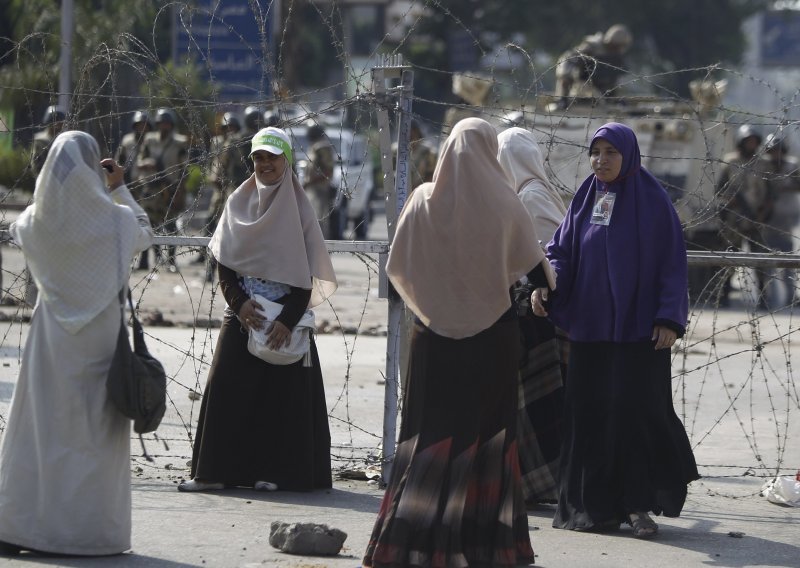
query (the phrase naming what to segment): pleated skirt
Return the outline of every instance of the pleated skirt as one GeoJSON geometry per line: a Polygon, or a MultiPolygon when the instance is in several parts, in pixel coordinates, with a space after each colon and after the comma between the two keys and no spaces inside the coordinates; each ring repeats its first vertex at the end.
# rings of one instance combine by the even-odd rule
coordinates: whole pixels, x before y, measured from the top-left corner
{"type": "Polygon", "coordinates": [[[363,561],[364,566],[383,567],[467,567],[528,565],[534,561],[521,487],[516,432],[518,390],[519,328],[515,318],[501,321],[472,337],[456,340],[437,335],[417,322],[412,334],[400,439],[391,475],[363,561]]]}
{"type": "Polygon", "coordinates": [[[562,440],[564,395],[563,378],[566,368],[565,348],[568,344],[566,338],[558,335],[554,326],[547,319],[534,316],[530,311],[519,319],[522,347],[519,374],[518,440],[523,490],[523,495],[527,504],[544,503],[556,503],[558,496],[558,478],[559,458],[562,440]]]}

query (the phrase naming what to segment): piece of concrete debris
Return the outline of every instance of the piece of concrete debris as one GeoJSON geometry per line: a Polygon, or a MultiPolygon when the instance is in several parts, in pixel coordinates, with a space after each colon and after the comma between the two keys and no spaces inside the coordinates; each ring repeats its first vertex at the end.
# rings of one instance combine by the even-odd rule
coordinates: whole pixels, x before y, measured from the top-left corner
{"type": "Polygon", "coordinates": [[[279,521],[272,521],[269,542],[271,546],[289,554],[320,556],[335,556],[341,551],[343,544],[347,537],[347,533],[335,528],[331,528],[324,524],[306,523],[287,523],[279,521]]]}

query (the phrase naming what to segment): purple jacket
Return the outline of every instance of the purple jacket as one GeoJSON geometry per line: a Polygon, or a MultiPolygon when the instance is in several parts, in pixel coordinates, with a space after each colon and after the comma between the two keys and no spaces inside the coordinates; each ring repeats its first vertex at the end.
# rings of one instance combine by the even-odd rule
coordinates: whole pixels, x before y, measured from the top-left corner
{"type": "Polygon", "coordinates": [[[564,219],[547,248],[547,255],[557,273],[557,288],[549,309],[551,319],[559,327],[567,331],[571,340],[625,342],[649,340],[655,324],[667,325],[683,336],[688,316],[687,263],[685,245],[679,219],[665,191],[658,181],[641,166],[640,152],[635,134],[629,127],[618,123],[607,123],[595,133],[590,148],[599,137],[612,144],[624,157],[618,179],[607,185],[590,175],[577,192],[564,219]],[[617,194],[609,225],[590,224],[590,220],[598,190],[617,194]]]}

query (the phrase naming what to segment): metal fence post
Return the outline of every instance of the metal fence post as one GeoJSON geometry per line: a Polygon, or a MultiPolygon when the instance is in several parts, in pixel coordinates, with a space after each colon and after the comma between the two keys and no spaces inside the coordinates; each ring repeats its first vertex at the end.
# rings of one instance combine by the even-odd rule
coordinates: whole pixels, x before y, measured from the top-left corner
{"type": "MultiPolygon", "coordinates": [[[[392,56],[383,60],[380,65],[372,69],[373,89],[379,104],[377,114],[383,183],[387,203],[386,212],[389,243],[393,240],[399,215],[406,198],[409,175],[409,148],[410,118],[413,90],[413,71],[402,63],[400,56],[392,56]],[[391,143],[391,133],[389,117],[389,102],[394,100],[387,89],[385,80],[397,78],[401,81],[397,106],[399,113],[397,161],[397,172],[394,171],[391,143]]],[[[388,307],[386,371],[383,430],[382,479],[386,484],[390,479],[395,452],[401,343],[406,332],[403,317],[403,301],[387,285],[388,307]]]]}

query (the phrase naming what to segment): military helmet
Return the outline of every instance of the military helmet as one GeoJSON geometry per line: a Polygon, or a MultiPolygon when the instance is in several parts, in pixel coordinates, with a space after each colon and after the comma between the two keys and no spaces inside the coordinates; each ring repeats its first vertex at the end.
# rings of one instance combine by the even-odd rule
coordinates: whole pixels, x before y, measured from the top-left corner
{"type": "Polygon", "coordinates": [[[277,112],[269,110],[264,112],[263,117],[263,127],[279,127],[280,123],[280,118],[277,112]]]}
{"type": "Polygon", "coordinates": [[[607,30],[603,37],[603,43],[609,45],[624,49],[627,49],[631,44],[633,40],[633,36],[628,27],[622,24],[615,24],[607,30]]]}
{"type": "Polygon", "coordinates": [[[242,127],[239,119],[235,113],[229,111],[225,112],[220,122],[221,126],[225,128],[232,128],[238,130],[242,127]]]}
{"type": "Polygon", "coordinates": [[[770,151],[774,149],[777,149],[782,152],[788,152],[788,147],[784,136],[782,132],[777,132],[768,134],[764,142],[764,148],[766,151],[770,151]]]}
{"type": "Polygon", "coordinates": [[[66,117],[66,113],[62,106],[56,105],[49,105],[45,111],[42,120],[43,125],[48,125],[52,123],[60,122],[64,121],[66,117]]]}
{"type": "Polygon", "coordinates": [[[306,135],[309,141],[314,142],[321,139],[325,136],[325,132],[323,128],[316,122],[313,119],[309,119],[306,123],[307,128],[306,135]]]}
{"type": "Polygon", "coordinates": [[[742,124],[738,129],[736,133],[735,140],[736,147],[739,148],[746,139],[753,137],[757,139],[760,145],[762,140],[762,136],[752,125],[748,124],[742,124]]]}
{"type": "Polygon", "coordinates": [[[144,123],[150,124],[149,116],[147,112],[142,110],[137,110],[133,115],[131,122],[132,128],[139,124],[144,123]]]}
{"type": "Polygon", "coordinates": [[[263,117],[263,110],[257,106],[251,105],[244,109],[244,120],[246,127],[250,130],[256,131],[260,129],[260,125],[263,117]]]}
{"type": "Polygon", "coordinates": [[[177,115],[172,109],[168,108],[159,108],[156,113],[155,120],[156,124],[163,122],[169,122],[174,126],[177,121],[177,115]]]}

